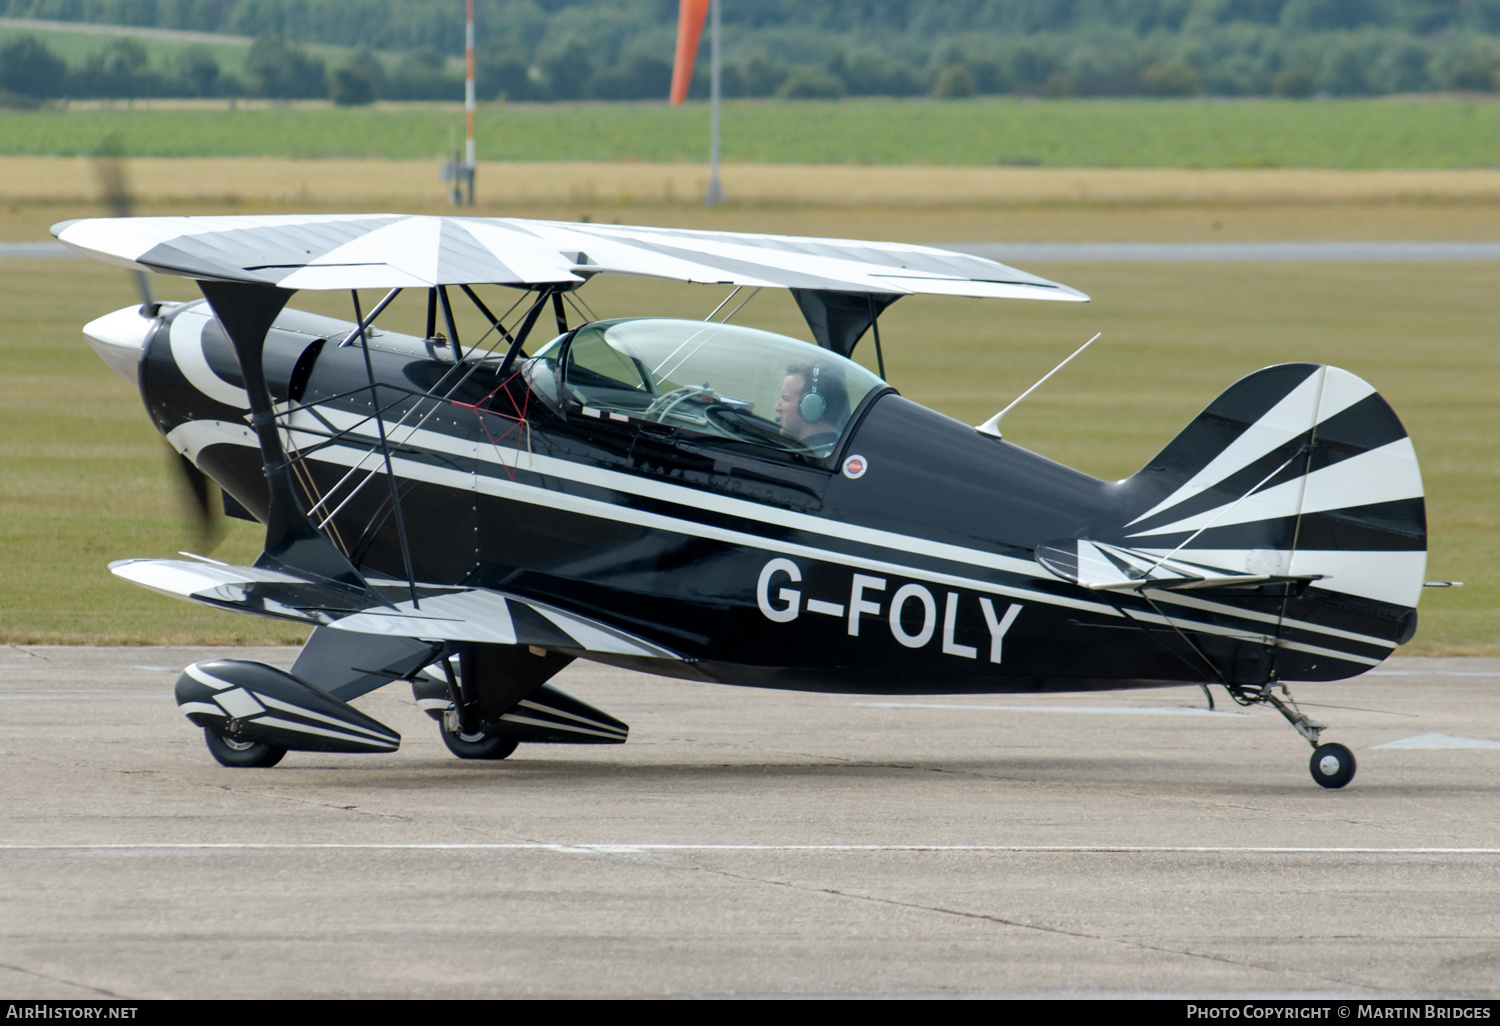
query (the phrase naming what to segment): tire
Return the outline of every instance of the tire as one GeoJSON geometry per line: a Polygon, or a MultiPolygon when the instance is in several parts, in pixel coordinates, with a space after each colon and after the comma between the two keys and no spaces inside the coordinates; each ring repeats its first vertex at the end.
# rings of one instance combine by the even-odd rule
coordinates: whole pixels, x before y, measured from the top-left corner
{"type": "Polygon", "coordinates": [[[205,728],[205,741],[211,755],[223,766],[234,768],[269,768],[280,762],[288,750],[261,742],[241,742],[225,738],[205,728]]]}
{"type": "Polygon", "coordinates": [[[1329,743],[1317,747],[1310,760],[1310,769],[1312,777],[1320,786],[1330,789],[1342,788],[1352,780],[1356,771],[1356,762],[1352,751],[1341,744],[1329,743]]]}
{"type": "Polygon", "coordinates": [[[501,736],[482,732],[471,734],[452,732],[440,727],[442,739],[451,753],[461,759],[502,760],[514,753],[518,746],[517,741],[501,736]]]}

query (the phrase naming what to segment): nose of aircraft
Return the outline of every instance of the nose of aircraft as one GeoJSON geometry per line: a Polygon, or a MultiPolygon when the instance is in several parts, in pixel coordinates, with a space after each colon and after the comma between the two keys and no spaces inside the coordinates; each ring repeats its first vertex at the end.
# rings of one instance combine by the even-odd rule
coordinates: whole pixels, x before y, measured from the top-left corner
{"type": "Polygon", "coordinates": [[[133,385],[138,384],[138,365],[145,342],[157,319],[143,315],[140,306],[136,305],[118,310],[90,322],[82,329],[87,341],[99,356],[118,374],[133,385]]]}

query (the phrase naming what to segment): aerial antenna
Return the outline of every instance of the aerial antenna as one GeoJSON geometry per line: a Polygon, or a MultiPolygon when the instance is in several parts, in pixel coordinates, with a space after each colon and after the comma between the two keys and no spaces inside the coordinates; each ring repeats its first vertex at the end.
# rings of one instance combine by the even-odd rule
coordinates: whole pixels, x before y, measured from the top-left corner
{"type": "Polygon", "coordinates": [[[982,424],[977,426],[978,431],[998,438],[1002,437],[999,425],[1002,418],[1012,409],[1096,341],[1103,333],[1099,332],[1030,387],[1006,407],[982,424]]]}

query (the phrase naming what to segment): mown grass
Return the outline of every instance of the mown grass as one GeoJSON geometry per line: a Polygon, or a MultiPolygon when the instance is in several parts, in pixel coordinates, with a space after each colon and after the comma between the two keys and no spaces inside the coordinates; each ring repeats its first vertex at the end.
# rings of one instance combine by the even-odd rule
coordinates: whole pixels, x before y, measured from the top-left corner
{"type": "MultiPolygon", "coordinates": [[[[1150,167],[1443,168],[1500,166],[1500,104],[1459,99],[1415,99],[1217,102],[1194,100],[1029,101],[987,98],[966,100],[728,101],[723,113],[723,154],[727,161],[806,164],[1038,165],[1048,167],[1150,167]]],[[[131,154],[143,156],[366,156],[413,159],[446,155],[452,132],[462,133],[462,112],[457,104],[425,108],[351,109],[293,107],[227,110],[136,109],[45,111],[0,116],[0,154],[81,155],[91,152],[108,130],[119,129],[131,154]]],[[[702,103],[674,110],[663,104],[484,105],[478,114],[477,149],[483,160],[558,161],[698,161],[706,157],[708,112],[702,103]]]]}
{"type": "MultiPolygon", "coordinates": [[[[1105,333],[1095,348],[1007,416],[1009,439],[1100,477],[1117,478],[1135,471],[1224,387],[1260,366],[1289,359],[1337,363],[1366,378],[1387,396],[1408,425],[1423,463],[1431,536],[1429,577],[1462,579],[1466,588],[1423,595],[1423,623],[1410,654],[1500,654],[1500,407],[1493,401],[1500,379],[1500,350],[1493,345],[1493,267],[1475,264],[1356,264],[1062,265],[1034,268],[1093,294],[1089,305],[908,298],[882,318],[889,378],[909,396],[972,424],[992,414],[1097,330],[1105,333]]],[[[0,262],[0,303],[8,324],[0,339],[0,619],[0,640],[15,642],[261,643],[295,640],[298,632],[273,621],[211,611],[153,595],[109,576],[104,563],[125,556],[161,556],[200,544],[183,519],[165,448],[148,423],[135,391],[98,361],[78,334],[83,322],[133,300],[131,283],[117,270],[81,261],[0,262]]],[[[721,290],[600,278],[581,293],[600,316],[650,313],[702,317],[722,298],[721,290]]],[[[805,326],[786,295],[765,292],[737,320],[805,337],[805,326]]],[[[215,556],[237,562],[253,558],[261,539],[252,525],[236,523],[215,556]]],[[[300,296],[298,304],[343,314],[346,297],[300,296]]],[[[869,236],[875,213],[843,223],[843,235],[869,236]]],[[[181,282],[163,281],[169,294],[190,295],[181,282]]],[[[420,313],[395,311],[409,322],[420,313]]]]}

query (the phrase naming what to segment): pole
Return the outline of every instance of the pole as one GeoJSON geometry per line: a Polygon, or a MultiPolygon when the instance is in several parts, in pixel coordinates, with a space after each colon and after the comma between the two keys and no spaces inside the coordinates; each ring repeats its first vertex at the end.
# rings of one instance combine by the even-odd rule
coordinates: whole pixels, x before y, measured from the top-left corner
{"type": "Polygon", "coordinates": [[[474,135],[475,105],[475,67],[474,50],[475,40],[474,17],[474,0],[467,0],[466,9],[466,72],[465,95],[466,134],[465,173],[467,188],[467,204],[474,207],[474,182],[476,163],[474,135]]]}
{"type": "Polygon", "coordinates": [[[721,92],[720,29],[720,12],[721,0],[711,0],[711,128],[710,151],[710,178],[704,201],[706,207],[713,207],[724,203],[724,196],[719,177],[720,155],[720,110],[721,92]]]}

